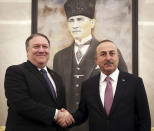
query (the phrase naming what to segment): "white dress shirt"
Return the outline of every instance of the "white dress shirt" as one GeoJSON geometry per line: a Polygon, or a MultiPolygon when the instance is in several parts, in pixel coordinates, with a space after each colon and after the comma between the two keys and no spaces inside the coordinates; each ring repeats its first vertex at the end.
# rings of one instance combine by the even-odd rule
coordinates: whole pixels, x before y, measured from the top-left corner
{"type": "MultiPolygon", "coordinates": [[[[74,48],[75,57],[78,64],[79,64],[83,57],[86,53],[90,45],[84,45],[80,48],[82,55],[81,59],[80,60],[80,61],[77,60],[76,53],[78,50],[78,46],[75,45],[74,48]]],[[[75,44],[76,42],[79,46],[80,45],[84,44],[92,39],[92,35],[90,34],[88,37],[84,38],[81,42],[77,40],[75,40],[75,44]]]]}
{"type": "MultiPolygon", "coordinates": [[[[99,89],[100,97],[103,105],[104,107],[104,98],[106,86],[107,83],[105,79],[106,79],[107,76],[103,73],[101,72],[99,84],[99,89]]],[[[113,73],[109,75],[111,79],[111,82],[113,90],[113,97],[114,97],[117,85],[119,73],[118,67],[113,73]]]]}

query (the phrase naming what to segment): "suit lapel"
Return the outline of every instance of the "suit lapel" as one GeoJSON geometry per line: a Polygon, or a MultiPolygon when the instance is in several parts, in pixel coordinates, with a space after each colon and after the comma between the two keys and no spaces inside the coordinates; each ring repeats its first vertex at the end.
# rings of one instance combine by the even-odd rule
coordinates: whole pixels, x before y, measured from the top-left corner
{"type": "Polygon", "coordinates": [[[35,78],[36,76],[38,80],[39,78],[39,81],[43,82],[43,80],[41,76],[41,74],[37,68],[37,67],[33,65],[30,61],[27,61],[26,65],[28,70],[33,74],[34,74],[35,78]]]}
{"type": "Polygon", "coordinates": [[[114,97],[113,103],[111,108],[110,115],[112,115],[112,112],[113,114],[115,110],[118,105],[118,103],[120,100],[124,91],[125,91],[125,87],[127,80],[126,82],[127,79],[121,71],[119,74],[118,81],[115,94],[114,97]]]}
{"type": "Polygon", "coordinates": [[[29,61],[27,61],[26,65],[28,70],[35,76],[33,77],[35,77],[42,83],[42,87],[43,85],[47,91],[54,101],[55,101],[52,95],[50,88],[45,80],[42,76],[40,72],[37,68],[38,67],[36,67],[29,61]]]}
{"type": "Polygon", "coordinates": [[[96,63],[94,61],[95,51],[98,44],[98,43],[94,38],[90,41],[90,45],[87,51],[87,52],[83,58],[81,62],[82,65],[87,65],[86,68],[87,68],[86,71],[87,69],[86,78],[87,80],[91,74],[94,69],[95,71],[96,65],[96,63]],[[87,64],[88,62],[88,65],[87,64]]]}
{"type": "Polygon", "coordinates": [[[65,67],[64,72],[65,79],[64,77],[65,81],[66,81],[70,82],[72,78],[72,75],[71,77],[70,72],[72,72],[73,57],[74,56],[73,52],[74,54],[74,44],[73,44],[67,49],[67,53],[66,51],[64,56],[62,56],[63,58],[63,63],[64,65],[63,66],[65,67]]]}
{"type": "Polygon", "coordinates": [[[98,107],[98,113],[99,111],[101,116],[102,115],[106,117],[107,116],[104,108],[100,97],[99,83],[100,78],[100,74],[98,75],[96,75],[95,79],[92,83],[94,84],[90,85],[95,88],[93,88],[94,96],[96,96],[95,98],[96,110],[98,107]]]}

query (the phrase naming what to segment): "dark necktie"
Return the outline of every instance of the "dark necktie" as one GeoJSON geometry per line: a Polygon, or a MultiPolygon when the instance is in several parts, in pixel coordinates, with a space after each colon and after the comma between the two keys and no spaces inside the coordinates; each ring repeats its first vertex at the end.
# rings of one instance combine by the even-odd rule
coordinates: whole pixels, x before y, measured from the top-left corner
{"type": "Polygon", "coordinates": [[[106,111],[107,115],[109,115],[110,111],[113,101],[113,92],[112,85],[110,80],[112,79],[108,76],[109,77],[105,77],[107,78],[105,79],[107,83],[105,91],[104,100],[104,107],[106,111]]]}
{"type": "Polygon", "coordinates": [[[43,76],[47,82],[50,88],[54,99],[56,100],[56,95],[53,85],[50,80],[48,76],[47,77],[47,73],[46,70],[42,69],[40,71],[43,76]]]}
{"type": "Polygon", "coordinates": [[[82,54],[81,49],[83,45],[79,45],[77,44],[75,45],[79,48],[78,49],[76,53],[76,57],[78,61],[79,63],[82,57],[82,54]]]}
{"type": "Polygon", "coordinates": [[[79,44],[75,43],[75,44],[78,48],[78,49],[76,53],[76,57],[78,62],[80,62],[82,58],[83,55],[81,51],[81,48],[86,45],[90,45],[90,42],[89,41],[83,44],[79,44]]]}

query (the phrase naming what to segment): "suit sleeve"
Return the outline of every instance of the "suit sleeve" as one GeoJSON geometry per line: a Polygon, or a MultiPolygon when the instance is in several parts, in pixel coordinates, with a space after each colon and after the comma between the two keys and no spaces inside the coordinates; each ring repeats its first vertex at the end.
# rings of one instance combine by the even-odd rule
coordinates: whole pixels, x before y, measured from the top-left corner
{"type": "Polygon", "coordinates": [[[121,51],[118,49],[118,51],[120,55],[119,62],[118,69],[123,72],[128,72],[127,66],[126,63],[123,58],[121,51]]]}
{"type": "Polygon", "coordinates": [[[32,98],[30,93],[28,87],[25,77],[22,71],[23,70],[18,67],[14,66],[12,66],[8,68],[6,72],[4,85],[5,89],[5,94],[7,99],[8,105],[9,108],[18,115],[22,117],[24,117],[28,119],[33,120],[39,121],[49,125],[53,124],[55,112],[55,108],[42,104],[38,102],[32,98]]]}
{"type": "Polygon", "coordinates": [[[139,79],[138,86],[137,84],[136,97],[136,109],[137,119],[136,117],[137,123],[136,121],[137,127],[137,131],[151,131],[151,121],[149,107],[148,101],[146,93],[142,79],[139,79]]]}

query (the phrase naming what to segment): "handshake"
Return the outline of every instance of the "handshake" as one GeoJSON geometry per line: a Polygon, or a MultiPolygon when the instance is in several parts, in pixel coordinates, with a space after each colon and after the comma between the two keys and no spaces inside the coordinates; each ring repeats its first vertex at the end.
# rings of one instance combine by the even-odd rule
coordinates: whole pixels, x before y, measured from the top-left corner
{"type": "Polygon", "coordinates": [[[58,110],[58,115],[56,121],[56,123],[60,125],[62,127],[66,127],[74,123],[75,121],[71,114],[65,109],[63,108],[60,110],[58,110]]]}

